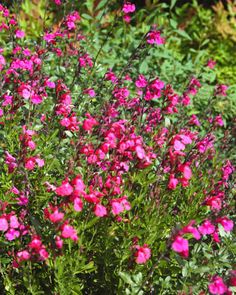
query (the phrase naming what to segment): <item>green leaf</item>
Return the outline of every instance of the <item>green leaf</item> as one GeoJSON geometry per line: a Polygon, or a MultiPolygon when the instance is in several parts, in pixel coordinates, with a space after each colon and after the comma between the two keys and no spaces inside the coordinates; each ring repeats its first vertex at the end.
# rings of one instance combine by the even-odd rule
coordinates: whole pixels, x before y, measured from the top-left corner
{"type": "Polygon", "coordinates": [[[101,2],[97,5],[96,10],[97,11],[101,9],[107,4],[108,4],[109,0],[101,0],[103,1],[99,1],[101,2]]]}
{"type": "Polygon", "coordinates": [[[170,9],[171,11],[172,9],[175,5],[177,1],[178,0],[171,0],[170,9]]]}
{"type": "Polygon", "coordinates": [[[130,285],[133,285],[134,283],[131,278],[130,275],[124,272],[119,272],[119,275],[124,282],[130,285]]]}
{"type": "Polygon", "coordinates": [[[191,41],[192,39],[186,31],[179,29],[174,31],[176,32],[176,33],[181,36],[191,41]]]}

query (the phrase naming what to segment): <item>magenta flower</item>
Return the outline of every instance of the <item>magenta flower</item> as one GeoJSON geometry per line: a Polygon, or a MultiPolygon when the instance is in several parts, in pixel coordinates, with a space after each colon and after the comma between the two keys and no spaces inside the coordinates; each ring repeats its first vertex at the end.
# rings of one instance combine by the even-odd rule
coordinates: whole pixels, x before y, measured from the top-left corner
{"type": "Polygon", "coordinates": [[[209,220],[205,220],[203,224],[202,225],[198,227],[199,232],[203,235],[207,235],[212,234],[215,232],[215,227],[209,220]]]}
{"type": "Polygon", "coordinates": [[[77,233],[75,229],[71,226],[67,224],[64,224],[62,227],[62,231],[61,236],[64,238],[70,238],[72,240],[76,242],[78,239],[77,233]]]}
{"type": "Polygon", "coordinates": [[[222,127],[223,125],[224,127],[224,123],[221,115],[219,115],[215,117],[214,122],[215,124],[222,127]]]}
{"type": "Polygon", "coordinates": [[[177,186],[179,182],[177,178],[175,178],[174,174],[170,174],[170,176],[168,186],[169,189],[174,190],[177,186]]]}
{"type": "Polygon", "coordinates": [[[61,183],[63,184],[55,189],[57,190],[55,191],[57,195],[62,196],[68,196],[72,194],[73,190],[73,188],[67,180],[65,180],[61,183]]]}
{"type": "Polygon", "coordinates": [[[6,239],[9,241],[15,240],[14,239],[19,237],[20,236],[20,232],[19,231],[12,228],[10,229],[9,229],[5,235],[6,239]]]}
{"type": "Polygon", "coordinates": [[[217,62],[211,59],[209,59],[207,63],[207,67],[210,67],[208,68],[213,69],[215,67],[216,63],[217,62]]]}
{"type": "Polygon", "coordinates": [[[226,293],[228,289],[224,282],[222,278],[218,276],[214,276],[211,282],[208,286],[209,291],[211,294],[222,295],[220,294],[225,294],[225,291],[226,293]]]}
{"type": "Polygon", "coordinates": [[[0,217],[0,231],[7,231],[9,226],[8,225],[7,219],[4,217],[0,217]]]}
{"type": "Polygon", "coordinates": [[[126,4],[125,2],[122,9],[125,14],[132,13],[136,10],[134,9],[136,9],[135,4],[131,4],[130,2],[126,2],[126,4]]]}
{"type": "Polygon", "coordinates": [[[225,231],[230,231],[228,232],[232,231],[232,230],[234,226],[234,224],[232,220],[231,220],[226,216],[222,217],[221,217],[217,219],[216,218],[216,222],[221,224],[224,227],[225,231]]]}
{"type": "Polygon", "coordinates": [[[16,38],[19,38],[20,39],[25,37],[25,32],[21,30],[16,30],[15,34],[16,38]]]}
{"type": "Polygon", "coordinates": [[[147,82],[146,78],[142,75],[139,75],[137,81],[136,79],[135,85],[139,88],[145,88],[147,86],[147,82]]]}
{"type": "Polygon", "coordinates": [[[143,264],[147,262],[147,260],[149,260],[151,256],[151,250],[145,243],[142,247],[140,246],[136,246],[137,252],[136,250],[135,257],[136,257],[135,260],[137,264],[143,264]]]}
{"type": "Polygon", "coordinates": [[[147,43],[152,44],[154,44],[161,45],[165,43],[165,39],[162,37],[161,36],[161,31],[159,31],[155,29],[151,31],[147,34],[147,43]]]}
{"type": "Polygon", "coordinates": [[[172,249],[176,252],[180,254],[180,255],[184,257],[188,257],[189,253],[189,247],[188,240],[185,239],[180,236],[176,236],[173,243],[172,244],[172,249]]]}
{"type": "Polygon", "coordinates": [[[228,88],[228,86],[223,84],[218,85],[216,86],[215,95],[227,96],[227,93],[226,92],[228,88]]]}
{"type": "Polygon", "coordinates": [[[27,260],[31,259],[30,258],[30,253],[26,250],[21,251],[17,252],[17,257],[19,261],[19,262],[27,260]]]}
{"type": "Polygon", "coordinates": [[[107,210],[105,206],[104,208],[104,206],[100,204],[96,204],[94,210],[94,214],[99,217],[103,217],[107,215],[107,210]]]}

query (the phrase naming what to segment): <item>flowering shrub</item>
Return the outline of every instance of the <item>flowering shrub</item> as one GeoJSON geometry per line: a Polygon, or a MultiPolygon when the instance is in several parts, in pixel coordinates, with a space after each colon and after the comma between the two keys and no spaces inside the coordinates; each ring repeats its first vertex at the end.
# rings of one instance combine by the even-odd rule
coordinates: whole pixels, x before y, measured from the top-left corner
{"type": "MultiPolygon", "coordinates": [[[[4,20],[1,27],[8,46],[1,49],[0,61],[1,77],[0,109],[1,123],[1,201],[0,205],[1,277],[2,289],[17,294],[174,294],[202,294],[208,291],[212,294],[232,294],[235,283],[235,237],[233,233],[235,213],[235,191],[233,180],[234,166],[218,152],[222,146],[227,150],[227,133],[221,141],[219,130],[224,128],[224,119],[209,107],[204,114],[195,114],[191,102],[207,84],[213,100],[227,95],[227,85],[211,85],[204,75],[209,69],[203,68],[203,75],[189,77],[187,83],[180,77],[174,80],[174,86],[161,71],[141,71],[137,65],[144,54],[165,51],[166,35],[156,24],[151,27],[130,54],[126,62],[115,69],[104,68],[97,60],[99,53],[89,51],[89,36],[83,34],[83,19],[76,10],[65,16],[60,26],[54,30],[47,28],[40,42],[35,45],[18,26],[17,20],[4,6],[0,5],[1,16],[4,20]]],[[[128,27],[136,8],[134,4],[126,1],[119,11],[120,20],[128,27]]],[[[54,1],[60,7],[63,1],[54,1]]]]}

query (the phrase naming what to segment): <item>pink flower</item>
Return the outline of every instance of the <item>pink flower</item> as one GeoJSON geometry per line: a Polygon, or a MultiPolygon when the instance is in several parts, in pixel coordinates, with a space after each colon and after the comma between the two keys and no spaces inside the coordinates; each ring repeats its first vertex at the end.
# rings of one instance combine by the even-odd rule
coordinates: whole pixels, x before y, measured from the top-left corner
{"type": "Polygon", "coordinates": [[[234,226],[234,225],[233,221],[228,218],[229,217],[223,216],[225,217],[218,218],[216,221],[216,222],[221,224],[224,227],[225,231],[230,231],[228,232],[232,231],[232,230],[234,226]]]}
{"type": "Polygon", "coordinates": [[[144,159],[146,154],[145,153],[144,149],[140,146],[136,146],[135,149],[137,156],[139,159],[144,159]]]}
{"type": "Polygon", "coordinates": [[[7,231],[9,226],[8,225],[7,219],[4,217],[0,217],[0,231],[7,231]]]}
{"type": "Polygon", "coordinates": [[[135,85],[139,88],[143,88],[147,86],[147,82],[146,78],[142,75],[139,75],[138,79],[136,80],[135,85]]]}
{"type": "Polygon", "coordinates": [[[83,204],[82,200],[78,197],[77,196],[74,200],[74,210],[77,212],[81,212],[83,208],[83,204]]]}
{"type": "Polygon", "coordinates": [[[174,141],[174,147],[175,151],[180,151],[185,149],[185,146],[180,140],[176,139],[174,141]]]}
{"type": "Polygon", "coordinates": [[[135,4],[131,4],[130,2],[126,2],[126,4],[125,2],[122,9],[125,14],[132,13],[136,10],[134,9],[136,9],[135,4]]]}
{"type": "Polygon", "coordinates": [[[58,236],[56,236],[55,241],[56,246],[59,250],[60,249],[63,247],[63,240],[58,236]]]}
{"type": "Polygon", "coordinates": [[[175,178],[174,174],[170,174],[170,176],[168,186],[169,189],[174,190],[177,186],[179,182],[177,178],[175,178]]]}
{"type": "Polygon", "coordinates": [[[83,122],[82,128],[87,131],[91,131],[94,126],[98,125],[98,123],[90,114],[86,114],[86,115],[88,119],[85,119],[83,122]]]}
{"type": "Polygon", "coordinates": [[[202,237],[201,236],[198,230],[196,230],[198,229],[192,226],[196,223],[195,222],[194,220],[191,220],[188,225],[183,228],[179,233],[181,235],[188,233],[191,233],[196,240],[198,240],[202,237]]]}
{"type": "Polygon", "coordinates": [[[13,228],[18,228],[20,225],[16,216],[14,215],[10,217],[10,227],[13,228]]]}
{"type": "Polygon", "coordinates": [[[127,14],[126,13],[123,17],[123,19],[126,23],[130,23],[131,21],[131,16],[127,14]]]}
{"type": "Polygon", "coordinates": [[[210,284],[208,285],[209,291],[212,294],[220,295],[225,293],[225,291],[226,293],[228,289],[227,287],[224,283],[222,278],[218,276],[214,276],[210,284]]]}
{"type": "Polygon", "coordinates": [[[107,215],[107,210],[105,206],[104,208],[104,206],[100,204],[96,204],[94,210],[94,214],[99,217],[103,217],[107,215]]]}
{"type": "Polygon", "coordinates": [[[95,97],[96,95],[96,94],[93,88],[90,88],[86,89],[83,91],[84,93],[89,95],[91,97],[95,97]]]}
{"type": "Polygon", "coordinates": [[[38,252],[40,256],[40,260],[44,260],[43,261],[47,259],[49,257],[49,253],[46,251],[45,247],[43,247],[38,251],[40,252],[38,252]]]}
{"type": "Polygon", "coordinates": [[[20,39],[25,37],[25,32],[21,30],[16,30],[15,34],[16,38],[19,38],[20,39]]]}
{"type": "Polygon", "coordinates": [[[187,180],[191,179],[192,175],[192,171],[190,167],[186,164],[184,164],[179,167],[179,171],[183,173],[184,178],[187,180]]]}
{"type": "Polygon", "coordinates": [[[178,237],[175,237],[174,242],[172,244],[172,249],[176,252],[180,254],[180,255],[184,257],[188,257],[189,251],[189,247],[188,240],[185,239],[180,236],[176,236],[178,237]]]}
{"type": "Polygon", "coordinates": [[[61,186],[57,187],[55,192],[56,192],[57,195],[62,196],[68,196],[72,194],[73,190],[73,188],[67,180],[66,180],[64,181],[63,181],[61,186]]]}
{"type": "Polygon", "coordinates": [[[164,44],[165,40],[162,36],[161,38],[161,32],[155,29],[151,31],[147,34],[147,43],[151,44],[155,44],[160,45],[164,44]]]}
{"type": "Polygon", "coordinates": [[[111,200],[112,212],[115,215],[117,215],[121,213],[126,210],[129,211],[131,208],[130,204],[127,200],[127,196],[123,196],[123,197],[116,199],[111,200]]]}
{"type": "Polygon", "coordinates": [[[10,241],[14,240],[14,239],[19,237],[20,236],[20,232],[12,228],[10,229],[9,229],[5,235],[6,239],[10,241]]]}
{"type": "Polygon", "coordinates": [[[71,226],[67,224],[64,224],[62,227],[62,231],[61,236],[64,238],[69,238],[73,240],[73,241],[77,241],[78,239],[77,233],[75,229],[71,226]]]}
{"type": "Polygon", "coordinates": [[[118,215],[120,213],[124,211],[124,209],[122,205],[119,201],[112,200],[112,212],[114,215],[118,215]]]}
{"type": "Polygon", "coordinates": [[[5,59],[0,53],[0,72],[2,70],[6,63],[5,59]]]}
{"type": "Polygon", "coordinates": [[[26,250],[21,251],[17,252],[17,256],[20,262],[25,260],[29,260],[30,257],[30,253],[26,250]]]}
{"type": "Polygon", "coordinates": [[[223,84],[218,85],[216,86],[215,95],[217,95],[226,96],[227,94],[226,92],[228,88],[228,86],[223,84]]]}
{"type": "Polygon", "coordinates": [[[215,117],[214,122],[216,125],[220,126],[224,126],[224,123],[221,115],[219,115],[215,117]]]}
{"type": "Polygon", "coordinates": [[[64,213],[58,211],[60,210],[56,209],[52,214],[49,214],[49,218],[51,222],[56,223],[61,221],[64,217],[64,213]]]}
{"type": "Polygon", "coordinates": [[[25,164],[25,168],[28,170],[33,170],[35,166],[35,161],[33,157],[28,159],[27,159],[25,164]]]}
{"type": "Polygon", "coordinates": [[[211,59],[209,59],[207,63],[207,66],[211,69],[213,69],[215,67],[216,63],[217,62],[211,59]]]}
{"type": "Polygon", "coordinates": [[[137,264],[142,264],[146,263],[146,261],[150,259],[151,255],[151,250],[145,243],[142,247],[140,246],[136,246],[137,251],[136,251],[135,255],[136,259],[135,260],[137,264]]]}
{"type": "Polygon", "coordinates": [[[192,115],[189,121],[189,124],[192,125],[200,126],[201,124],[198,119],[196,115],[192,115]]]}
{"type": "Polygon", "coordinates": [[[215,232],[215,227],[209,220],[205,220],[203,224],[202,225],[198,227],[199,232],[203,235],[207,235],[212,234],[215,232]]]}
{"type": "Polygon", "coordinates": [[[39,251],[42,245],[42,242],[39,236],[36,236],[32,237],[32,239],[28,246],[29,246],[29,248],[36,250],[34,251],[39,251]]]}

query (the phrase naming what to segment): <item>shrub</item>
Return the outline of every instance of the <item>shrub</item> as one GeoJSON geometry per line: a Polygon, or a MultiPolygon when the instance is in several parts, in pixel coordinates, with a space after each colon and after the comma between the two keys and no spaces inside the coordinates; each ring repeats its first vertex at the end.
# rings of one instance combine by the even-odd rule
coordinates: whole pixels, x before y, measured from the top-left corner
{"type": "MultiPolygon", "coordinates": [[[[55,31],[47,30],[39,43],[32,42],[17,25],[17,21],[2,4],[0,8],[4,22],[1,27],[4,34],[6,47],[1,50],[0,63],[2,74],[0,82],[1,86],[1,208],[0,222],[1,242],[1,279],[2,289],[7,294],[184,294],[202,294],[208,290],[212,294],[232,293],[235,285],[235,237],[233,230],[235,215],[235,189],[232,178],[234,167],[225,157],[231,139],[224,128],[224,119],[210,105],[206,107],[206,112],[197,114],[191,103],[201,91],[207,91],[213,102],[226,97],[228,88],[225,84],[214,85],[208,68],[195,65],[202,70],[198,75],[189,77],[196,71],[182,67],[173,74],[164,69],[173,59],[168,60],[168,34],[155,25],[148,29],[138,43],[131,50],[127,59],[112,69],[103,66],[100,54],[111,37],[109,32],[99,51],[91,50],[93,36],[83,34],[83,20],[77,11],[73,11],[64,17],[60,27],[55,31]],[[140,67],[141,60],[152,55],[159,59],[156,66],[140,67]],[[220,153],[224,146],[225,153],[220,153]]],[[[135,6],[127,2],[117,13],[117,17],[122,25],[127,26],[135,11],[135,6]]]]}

